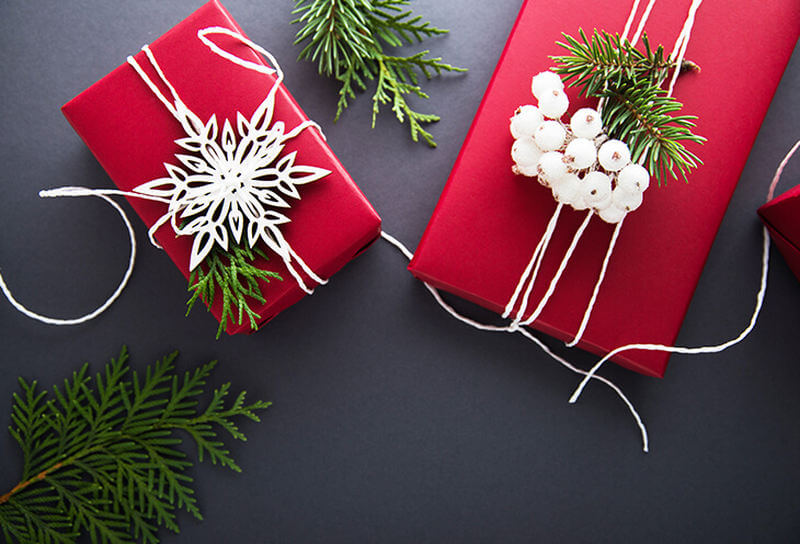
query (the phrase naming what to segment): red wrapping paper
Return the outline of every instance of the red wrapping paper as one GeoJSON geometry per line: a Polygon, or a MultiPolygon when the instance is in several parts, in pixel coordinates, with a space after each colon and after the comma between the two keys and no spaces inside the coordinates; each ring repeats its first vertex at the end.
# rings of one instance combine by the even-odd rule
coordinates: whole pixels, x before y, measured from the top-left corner
{"type": "Polygon", "coordinates": [[[790,190],[760,207],[758,212],[763,222],[770,232],[771,238],[782,254],[793,272],[800,279],[800,184],[790,190]]]}
{"type": "MultiPolygon", "coordinates": [[[[167,175],[163,163],[178,164],[174,156],[180,149],[173,141],[185,136],[180,125],[131,67],[125,63],[65,105],[61,110],[120,190],[128,191],[143,183],[167,175]]],[[[331,174],[300,189],[301,201],[293,201],[291,209],[284,212],[292,222],[281,226],[287,241],[316,274],[327,279],[375,240],[380,232],[380,219],[317,131],[310,128],[288,142],[283,154],[298,151],[296,163],[312,165],[330,170],[331,174]]],[[[215,113],[220,127],[227,117],[235,125],[237,111],[249,118],[266,95],[275,77],[247,70],[211,52],[197,37],[197,30],[212,26],[224,27],[245,34],[230,15],[216,0],[211,0],[150,45],[156,59],[185,104],[205,122],[215,113]]],[[[264,323],[305,295],[277,255],[271,255],[268,262],[260,261],[260,266],[278,272],[284,280],[260,284],[267,303],[254,308],[264,323]]],[[[188,236],[177,237],[168,224],[157,231],[156,238],[187,279],[192,238],[188,236]]],[[[283,120],[289,131],[308,118],[282,84],[277,93],[273,120],[283,120]]],[[[129,197],[129,202],[149,228],[165,213],[166,205],[129,197]]],[[[251,62],[264,64],[264,60],[245,46],[226,36],[214,36],[213,41],[229,52],[251,62]]],[[[142,51],[134,57],[154,81],[161,83],[142,51]]],[[[230,334],[251,331],[246,317],[241,326],[230,321],[226,330],[230,334]]],[[[211,310],[219,321],[221,313],[221,299],[218,295],[211,310]]]]}
{"type": "MultiPolygon", "coordinates": [[[[706,163],[690,175],[690,183],[669,179],[666,187],[651,186],[645,194],[643,205],[626,219],[580,348],[602,355],[616,347],[633,342],[674,343],[713,240],[769,104],[800,33],[800,11],[795,0],[752,2],[748,0],[705,0],[699,9],[686,56],[703,70],[680,77],[674,95],[685,105],[684,112],[699,115],[696,132],[709,140],[704,146],[688,145],[706,163]]],[[[552,66],[549,56],[565,51],[554,44],[564,32],[575,36],[581,27],[588,33],[594,28],[621,33],[631,7],[631,1],[587,2],[580,0],[525,1],[443,192],[409,269],[417,278],[500,313],[508,301],[556,205],[548,188],[511,172],[509,119],[520,104],[536,104],[530,93],[531,76],[552,66]]],[[[613,228],[595,217],[590,223],[550,302],[532,326],[563,341],[574,338],[595,284],[613,228]]],[[[564,209],[531,298],[536,302],[542,297],[585,213],[564,209]]],[[[652,45],[663,44],[669,53],[679,33],[691,1],[657,2],[645,29],[652,45]]],[[[644,374],[662,377],[670,355],[661,352],[627,351],[613,358],[617,363],[644,374]]],[[[576,100],[577,89],[569,89],[570,114],[583,105],[597,103],[576,100]]],[[[528,316],[537,305],[528,306],[528,316]]]]}

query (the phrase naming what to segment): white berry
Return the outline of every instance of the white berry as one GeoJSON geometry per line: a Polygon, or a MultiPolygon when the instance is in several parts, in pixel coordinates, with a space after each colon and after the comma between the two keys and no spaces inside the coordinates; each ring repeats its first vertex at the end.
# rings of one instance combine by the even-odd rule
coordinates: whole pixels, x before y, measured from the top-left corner
{"type": "Polygon", "coordinates": [[[553,151],[563,146],[566,136],[566,131],[561,124],[556,121],[544,121],[537,129],[534,135],[534,140],[537,146],[543,151],[553,151]]]}
{"type": "Polygon", "coordinates": [[[590,172],[583,178],[582,187],[582,194],[586,202],[591,206],[601,202],[610,197],[612,191],[611,178],[605,174],[598,172],[590,172]]]}
{"type": "Polygon", "coordinates": [[[535,144],[532,138],[528,137],[522,137],[524,138],[517,139],[512,146],[511,153],[511,157],[518,166],[535,166],[537,163],[542,153],[535,144]]]}
{"type": "Polygon", "coordinates": [[[573,209],[577,211],[582,211],[588,209],[589,207],[582,195],[579,194],[576,198],[571,201],[570,204],[573,209]]]}
{"type": "Polygon", "coordinates": [[[549,152],[543,153],[539,160],[537,168],[538,170],[540,181],[544,183],[548,183],[552,181],[557,180],[563,177],[567,174],[567,168],[563,161],[563,156],[560,152],[551,151],[549,152]]]}
{"type": "Polygon", "coordinates": [[[569,106],[569,101],[567,95],[560,89],[552,88],[543,93],[541,97],[539,97],[539,108],[545,117],[552,119],[558,119],[565,114],[569,106]]]}
{"type": "Polygon", "coordinates": [[[536,106],[530,105],[523,105],[516,111],[514,116],[510,119],[510,131],[515,140],[526,136],[531,137],[544,119],[543,115],[536,106]]]}
{"type": "Polygon", "coordinates": [[[567,174],[551,185],[554,198],[559,202],[566,204],[571,204],[576,198],[580,197],[580,179],[574,174],[567,174]]]}
{"type": "Polygon", "coordinates": [[[618,171],[630,163],[630,151],[627,145],[623,142],[619,140],[609,140],[602,145],[598,152],[598,159],[601,166],[607,171],[614,172],[618,171]]]}
{"type": "Polygon", "coordinates": [[[599,112],[591,108],[583,108],[574,113],[570,122],[570,126],[576,137],[583,138],[592,139],[599,135],[602,131],[602,120],[599,112]]]}
{"type": "Polygon", "coordinates": [[[591,140],[584,138],[576,138],[567,145],[565,152],[565,160],[568,166],[573,169],[578,170],[584,169],[589,167],[595,162],[597,155],[597,151],[595,145],[591,140]]]}
{"type": "Polygon", "coordinates": [[[615,224],[620,222],[625,216],[627,212],[618,208],[615,206],[611,206],[602,210],[598,211],[598,216],[604,221],[608,223],[615,224]]]}
{"type": "Polygon", "coordinates": [[[553,72],[549,71],[544,71],[532,77],[531,89],[533,94],[540,101],[546,92],[554,89],[563,90],[564,86],[563,82],[559,76],[553,72]]]}
{"type": "Polygon", "coordinates": [[[598,212],[603,210],[614,205],[613,196],[612,198],[613,193],[609,193],[605,198],[599,201],[595,202],[591,204],[592,209],[598,212]]]}
{"type": "Polygon", "coordinates": [[[622,169],[618,175],[617,186],[622,188],[625,192],[643,192],[649,187],[650,177],[649,173],[647,169],[637,164],[630,164],[622,169]]]}
{"type": "Polygon", "coordinates": [[[519,174],[528,177],[537,177],[538,173],[537,164],[529,165],[520,165],[516,164],[512,166],[512,173],[519,174]]]}
{"type": "Polygon", "coordinates": [[[618,185],[614,190],[612,194],[614,205],[616,207],[629,212],[637,209],[642,204],[643,196],[641,192],[629,192],[618,185]]]}

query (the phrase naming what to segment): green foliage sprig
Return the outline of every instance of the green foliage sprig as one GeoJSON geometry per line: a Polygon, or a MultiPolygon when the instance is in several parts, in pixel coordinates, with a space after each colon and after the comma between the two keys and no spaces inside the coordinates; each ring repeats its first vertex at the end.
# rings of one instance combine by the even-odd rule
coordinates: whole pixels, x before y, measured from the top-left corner
{"type": "Polygon", "coordinates": [[[421,42],[426,38],[449,32],[421,20],[421,16],[413,16],[408,0],[296,0],[293,13],[300,16],[292,22],[303,24],[297,35],[295,43],[308,42],[298,57],[316,62],[320,74],[334,77],[341,82],[336,121],[356,95],[356,89],[367,90],[367,81],[377,80],[377,87],[373,97],[372,128],[382,105],[391,104],[391,109],[401,123],[408,119],[412,140],[416,142],[420,136],[432,147],[437,146],[432,136],[422,125],[440,120],[438,115],[420,113],[411,109],[406,97],[412,95],[425,99],[429,96],[420,87],[420,73],[428,79],[443,72],[462,72],[467,70],[444,63],[441,58],[429,58],[427,50],[406,57],[390,55],[384,52],[384,46],[397,47],[421,42]]]}
{"type": "MultiPolygon", "coordinates": [[[[706,138],[693,134],[695,115],[674,115],[683,105],[661,88],[670,71],[676,69],[675,63],[664,56],[663,45],[653,50],[646,35],[642,36],[643,51],[639,51],[619,36],[596,30],[589,39],[581,28],[578,38],[563,33],[564,41],[556,44],[568,51],[568,55],[552,56],[557,65],[554,69],[571,86],[578,86],[583,96],[600,98],[605,102],[601,112],[605,129],[611,137],[625,141],[628,145],[634,162],[641,160],[661,186],[667,175],[677,178],[676,171],[687,181],[687,172],[703,163],[693,152],[687,149],[682,142],[704,143],[706,138]]],[[[683,61],[679,70],[700,70],[692,61],[683,61]]]]}
{"type": "Polygon", "coordinates": [[[257,246],[253,248],[231,245],[226,252],[215,246],[203,262],[191,272],[188,290],[193,293],[187,303],[187,316],[198,299],[204,300],[210,308],[214,301],[217,290],[222,292],[222,312],[216,338],[219,338],[227,326],[228,321],[236,318],[241,326],[245,313],[249,319],[252,329],[257,330],[260,317],[250,306],[253,301],[263,304],[266,300],[261,291],[259,281],[268,282],[272,279],[283,281],[278,273],[260,268],[252,264],[257,257],[268,259],[266,253],[257,246]]]}
{"type": "Polygon", "coordinates": [[[159,525],[177,533],[176,513],[180,508],[202,520],[188,470],[193,464],[179,448],[183,441],[178,434],[186,434],[195,442],[199,462],[205,458],[237,472],[241,471],[217,433],[223,429],[235,439],[247,440],[233,421],[240,416],[259,422],[256,412],[271,405],[260,401],[246,405],[244,391],[227,408],[224,401],[231,389],[228,382],[215,391],[205,410],[197,408],[215,361],[178,375],[173,364],[178,353],[172,353],[147,368],[143,376],[129,370],[126,348],[92,379],[85,364],[60,386],[53,386],[53,397],[20,377],[21,394],[14,394],[11,433],[23,452],[23,472],[19,483],[0,497],[0,529],[8,543],[73,543],[84,533],[94,542],[123,543],[138,541],[148,544],[159,543],[157,532],[159,525]]]}

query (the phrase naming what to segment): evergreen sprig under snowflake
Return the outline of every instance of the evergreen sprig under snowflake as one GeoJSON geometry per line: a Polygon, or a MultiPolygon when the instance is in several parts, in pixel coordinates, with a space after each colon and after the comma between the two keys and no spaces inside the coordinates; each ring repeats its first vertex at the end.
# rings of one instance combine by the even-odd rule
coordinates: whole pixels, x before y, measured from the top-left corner
{"type": "Polygon", "coordinates": [[[23,452],[23,471],[19,483],[0,497],[0,529],[8,543],[73,543],[82,535],[88,535],[92,542],[113,543],[142,542],[146,544],[157,544],[159,526],[178,533],[177,512],[180,508],[202,520],[188,470],[193,464],[181,449],[181,434],[188,435],[197,446],[197,458],[241,472],[218,433],[222,429],[235,439],[247,440],[234,421],[239,416],[259,422],[256,412],[270,406],[263,401],[245,405],[245,392],[239,393],[231,405],[224,405],[231,388],[229,382],[216,389],[204,410],[197,407],[215,362],[202,365],[180,376],[174,369],[175,352],[148,367],[143,376],[129,370],[127,349],[123,351],[92,379],[85,365],[60,387],[54,385],[52,397],[37,389],[37,383],[19,379],[21,394],[14,394],[11,433],[23,452]]]}
{"type": "Polygon", "coordinates": [[[334,77],[341,82],[336,116],[337,120],[359,90],[367,90],[369,80],[378,80],[373,99],[372,128],[382,105],[389,105],[401,123],[408,119],[412,140],[416,142],[420,136],[432,147],[437,146],[432,136],[422,126],[440,120],[438,115],[415,112],[407,102],[408,95],[428,99],[420,84],[420,74],[428,79],[443,72],[462,72],[466,70],[444,62],[438,57],[429,57],[427,50],[408,56],[392,56],[383,51],[385,47],[398,47],[421,42],[426,38],[444,34],[449,31],[434,26],[408,10],[409,0],[296,0],[293,13],[300,16],[293,22],[302,24],[295,43],[306,43],[298,58],[317,62],[319,73],[334,77]]]}
{"type": "Polygon", "coordinates": [[[564,42],[557,42],[569,54],[552,57],[556,64],[554,71],[562,76],[569,85],[579,87],[581,95],[603,99],[602,115],[603,125],[611,138],[622,140],[628,144],[633,162],[642,162],[661,185],[668,175],[677,179],[678,174],[686,181],[688,172],[703,162],[682,142],[703,143],[706,139],[693,133],[697,117],[690,115],[675,115],[683,105],[660,87],[671,70],[698,70],[697,64],[684,60],[679,67],[664,55],[663,45],[653,50],[646,35],[642,36],[643,51],[637,50],[629,41],[603,31],[595,30],[589,38],[581,28],[578,38],[563,33],[564,42]]]}
{"type": "Polygon", "coordinates": [[[276,272],[255,266],[256,257],[268,261],[268,255],[258,246],[252,248],[232,244],[226,252],[214,247],[201,264],[190,273],[188,289],[192,294],[187,303],[187,316],[199,298],[211,308],[217,296],[222,296],[222,311],[216,336],[218,340],[230,320],[242,325],[244,314],[248,317],[252,330],[257,330],[262,317],[251,308],[252,301],[263,304],[267,301],[262,293],[259,282],[269,283],[270,279],[282,281],[282,277],[276,272]]]}

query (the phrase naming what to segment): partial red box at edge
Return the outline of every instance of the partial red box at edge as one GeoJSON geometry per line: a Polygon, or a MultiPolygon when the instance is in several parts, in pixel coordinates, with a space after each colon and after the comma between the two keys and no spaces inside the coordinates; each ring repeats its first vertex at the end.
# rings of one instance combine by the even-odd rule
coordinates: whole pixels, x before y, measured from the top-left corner
{"type": "MultiPolygon", "coordinates": [[[[626,219],[589,324],[579,347],[600,355],[633,341],[673,345],[720,223],[775,90],[800,33],[800,11],[795,0],[752,2],[748,0],[706,0],[700,7],[685,57],[699,64],[701,72],[681,76],[674,95],[684,104],[684,112],[699,116],[696,132],[709,140],[702,146],[689,146],[705,163],[690,175],[689,184],[670,179],[664,188],[653,186],[645,193],[644,204],[626,219]]],[[[557,45],[563,31],[575,36],[581,27],[589,33],[594,28],[621,33],[632,5],[630,1],[588,2],[580,0],[525,1],[441,197],[410,266],[415,277],[500,313],[507,303],[556,205],[548,189],[511,173],[509,119],[520,104],[536,104],[530,93],[530,77],[552,65],[548,56],[563,53],[557,45]]],[[[593,218],[547,307],[532,326],[559,339],[570,340],[577,331],[603,261],[613,227],[593,218]]],[[[668,54],[683,24],[690,0],[656,3],[645,29],[652,45],[664,44],[668,54]]],[[[585,212],[563,212],[531,299],[540,300],[585,212]]],[[[663,377],[669,355],[661,351],[627,351],[613,358],[619,364],[648,375],[663,377]]],[[[580,106],[575,89],[569,89],[572,113],[580,106]]]]}
{"type": "MultiPolygon", "coordinates": [[[[175,163],[174,155],[180,148],[173,142],[184,135],[179,124],[131,67],[126,62],[61,108],[65,116],[118,187],[127,191],[147,181],[165,176],[164,163],[175,163]]],[[[292,221],[281,230],[293,248],[318,275],[328,278],[375,240],[380,232],[380,219],[328,146],[316,130],[307,130],[287,144],[284,154],[296,150],[298,162],[328,169],[332,174],[301,189],[301,199],[286,213],[292,221]]],[[[188,107],[204,121],[216,114],[220,127],[226,118],[235,124],[237,111],[249,118],[264,98],[274,79],[236,65],[212,53],[197,37],[197,31],[205,27],[220,26],[244,33],[231,16],[216,0],[212,0],[151,44],[150,48],[167,77],[188,107]]],[[[280,258],[272,255],[262,267],[278,272],[284,280],[261,285],[267,303],[255,309],[265,322],[304,296],[280,258]]],[[[191,242],[190,237],[176,237],[170,226],[166,225],[158,231],[156,238],[181,271],[187,278],[191,242]]],[[[277,92],[274,119],[283,121],[290,130],[308,118],[282,84],[277,92]]],[[[165,205],[133,198],[128,200],[149,228],[164,213],[165,205]]],[[[247,47],[226,37],[216,39],[224,49],[253,62],[264,64],[263,60],[247,47]]],[[[249,332],[251,326],[246,319],[241,326],[230,322],[227,333],[249,332]]],[[[143,53],[139,52],[135,58],[153,79],[157,79],[143,53]]],[[[221,312],[221,297],[217,297],[211,311],[219,319],[221,312]]]]}
{"type": "Polygon", "coordinates": [[[777,197],[760,207],[758,213],[769,231],[773,241],[784,257],[787,263],[795,275],[800,281],[800,184],[792,189],[777,197]]]}

